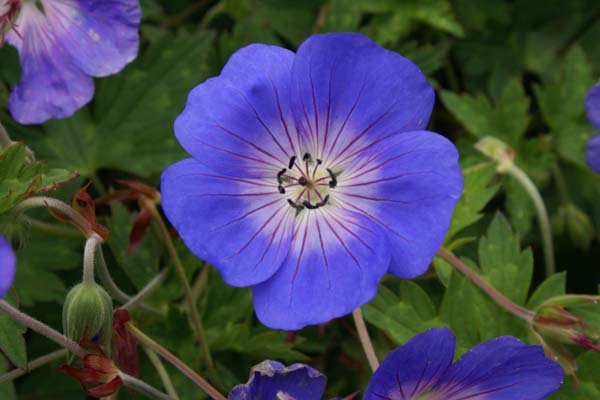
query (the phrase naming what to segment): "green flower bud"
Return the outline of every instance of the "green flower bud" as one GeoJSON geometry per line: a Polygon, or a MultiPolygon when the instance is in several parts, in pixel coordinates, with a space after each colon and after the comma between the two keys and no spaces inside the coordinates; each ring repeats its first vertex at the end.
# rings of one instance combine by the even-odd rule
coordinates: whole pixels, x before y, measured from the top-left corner
{"type": "Polygon", "coordinates": [[[72,340],[78,343],[85,339],[92,341],[101,346],[105,351],[109,352],[112,329],[112,319],[113,307],[111,298],[105,290],[99,285],[95,283],[91,284],[80,283],[71,289],[66,298],[63,308],[63,326],[64,334],[72,340]]]}

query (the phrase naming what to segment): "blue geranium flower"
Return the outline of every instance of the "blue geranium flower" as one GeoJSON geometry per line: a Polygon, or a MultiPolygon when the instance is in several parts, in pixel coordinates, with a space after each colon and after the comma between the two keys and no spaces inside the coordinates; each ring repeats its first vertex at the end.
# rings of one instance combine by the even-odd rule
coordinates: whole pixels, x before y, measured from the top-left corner
{"type": "Polygon", "coordinates": [[[228,400],[235,400],[272,399],[285,400],[316,400],[321,399],[326,387],[326,377],[318,371],[304,364],[296,364],[286,367],[282,364],[278,362],[267,360],[257,365],[252,369],[248,383],[239,385],[233,388],[229,395],[228,400]]]}
{"type": "Polygon", "coordinates": [[[455,344],[455,338],[451,330],[446,328],[430,330],[414,337],[404,345],[391,352],[384,360],[373,376],[365,393],[364,400],[379,400],[383,399],[396,400],[514,400],[518,399],[541,400],[558,389],[562,383],[563,371],[559,364],[545,357],[541,346],[529,346],[512,337],[500,337],[478,345],[463,355],[461,359],[453,363],[455,344]]]}
{"type": "MultiPolygon", "coordinates": [[[[591,88],[585,102],[585,107],[587,112],[588,118],[592,125],[598,129],[600,129],[600,84],[597,84],[591,88]]],[[[589,165],[596,173],[600,174],[600,134],[597,134],[591,138],[587,145],[586,154],[587,161],[589,165]]]]}
{"type": "Polygon", "coordinates": [[[256,44],[241,49],[233,55],[219,76],[205,81],[191,92],[185,109],[174,124],[177,139],[192,157],[172,165],[162,175],[162,195],[164,211],[189,248],[198,256],[218,268],[226,282],[234,286],[253,286],[253,300],[258,317],[268,327],[292,330],[345,315],[374,297],[380,278],[388,271],[399,278],[413,278],[425,272],[446,234],[454,206],[462,193],[463,182],[455,146],[442,136],[425,130],[434,102],[434,92],[421,72],[412,62],[356,33],[313,35],[295,53],[279,47],[256,44]]]}
{"type": "Polygon", "coordinates": [[[51,118],[61,118],[70,116],[93,98],[94,86],[92,77],[103,77],[118,72],[136,57],[139,43],[138,27],[141,17],[141,11],[137,0],[0,0],[0,36],[6,34],[6,41],[18,49],[22,72],[21,81],[12,88],[8,106],[14,118],[24,124],[41,123],[51,118]]]}
{"type": "Polygon", "coordinates": [[[5,238],[0,235],[0,298],[4,297],[8,291],[11,286],[14,279],[16,268],[16,258],[11,245],[7,242],[5,238]]]}

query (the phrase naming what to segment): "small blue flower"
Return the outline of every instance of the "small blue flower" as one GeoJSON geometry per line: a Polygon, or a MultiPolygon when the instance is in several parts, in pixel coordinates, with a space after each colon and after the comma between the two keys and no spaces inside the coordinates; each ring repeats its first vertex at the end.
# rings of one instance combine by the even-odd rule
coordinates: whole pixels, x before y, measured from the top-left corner
{"type": "Polygon", "coordinates": [[[278,47],[255,44],[241,49],[233,55],[219,76],[207,80],[191,92],[185,109],[175,122],[176,137],[192,158],[176,163],[163,172],[161,184],[163,205],[166,214],[192,252],[216,267],[230,286],[253,286],[253,301],[260,321],[271,328],[293,330],[342,316],[370,300],[376,293],[379,280],[387,272],[401,278],[413,278],[425,272],[445,236],[456,203],[464,187],[455,146],[442,136],[425,130],[434,102],[434,92],[419,69],[410,61],[393,52],[385,50],[363,35],[350,33],[314,35],[302,44],[297,53],[278,47]]]}
{"type": "Polygon", "coordinates": [[[6,294],[11,286],[14,279],[16,268],[16,258],[12,248],[5,238],[0,235],[0,298],[3,298],[6,294]]]}
{"type": "MultiPolygon", "coordinates": [[[[591,124],[598,129],[600,129],[600,84],[597,84],[591,88],[585,101],[585,106],[588,118],[591,124]]],[[[587,145],[586,154],[587,161],[592,170],[593,170],[600,175],[600,133],[591,138],[587,145]]]]}
{"type": "Polygon", "coordinates": [[[138,27],[141,17],[141,11],[137,0],[0,0],[0,36],[7,30],[6,41],[18,49],[22,71],[21,81],[12,88],[8,106],[14,118],[22,124],[42,123],[51,118],[68,117],[92,99],[94,90],[93,77],[103,77],[118,72],[136,57],[139,43],[138,27]]]}
{"type": "Polygon", "coordinates": [[[318,371],[304,364],[296,364],[286,367],[282,364],[274,361],[267,360],[259,364],[252,369],[248,383],[239,385],[233,388],[228,397],[229,400],[261,400],[265,399],[284,400],[320,400],[326,388],[326,377],[318,371]]]}
{"type": "Polygon", "coordinates": [[[404,345],[391,352],[384,360],[373,376],[365,393],[364,400],[467,400],[541,400],[558,389],[562,383],[563,371],[559,364],[545,357],[541,346],[529,346],[512,337],[501,337],[480,344],[463,355],[461,359],[453,363],[455,343],[455,337],[448,328],[430,330],[414,337],[404,345]]]}

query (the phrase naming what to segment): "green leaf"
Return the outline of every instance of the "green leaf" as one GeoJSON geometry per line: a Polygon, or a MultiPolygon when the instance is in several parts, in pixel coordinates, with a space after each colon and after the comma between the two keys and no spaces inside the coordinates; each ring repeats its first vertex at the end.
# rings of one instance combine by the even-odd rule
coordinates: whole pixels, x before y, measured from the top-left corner
{"type": "Polygon", "coordinates": [[[600,354],[593,351],[587,351],[579,356],[576,360],[578,367],[577,374],[578,382],[576,385],[572,379],[568,379],[557,392],[549,397],[550,400],[588,400],[600,398],[600,381],[598,378],[598,371],[600,371],[600,354]]]}
{"type": "Polygon", "coordinates": [[[398,295],[381,284],[377,296],[362,308],[365,319],[385,332],[397,344],[403,344],[415,335],[433,327],[444,326],[436,317],[435,309],[428,295],[415,283],[408,281],[403,281],[398,295]]]}
{"type": "Polygon", "coordinates": [[[535,85],[534,90],[544,118],[551,129],[554,150],[563,159],[583,167],[587,166],[584,158],[586,141],[593,135],[594,130],[587,121],[583,104],[589,88],[594,84],[595,78],[591,65],[580,47],[576,46],[567,55],[557,71],[545,79],[543,85],[535,85]]]}
{"type": "Polygon", "coordinates": [[[47,167],[46,163],[42,162],[27,162],[27,147],[21,143],[15,143],[3,149],[0,153],[0,213],[5,212],[28,197],[37,193],[50,191],[76,178],[78,174],[65,170],[59,170],[57,169],[46,171],[47,167]]]}
{"type": "MultiPolygon", "coordinates": [[[[20,368],[26,368],[27,364],[27,356],[26,343],[23,336],[26,331],[26,328],[9,317],[6,313],[2,312],[0,315],[0,349],[10,362],[20,368]]],[[[11,300],[7,300],[14,305],[15,302],[11,300]]]]}
{"type": "Polygon", "coordinates": [[[559,273],[552,275],[539,285],[531,296],[527,304],[527,308],[534,309],[546,300],[552,297],[565,294],[566,290],[566,272],[559,272],[559,273]]]}
{"type": "Polygon", "coordinates": [[[495,165],[492,163],[483,163],[463,169],[464,185],[463,195],[455,207],[451,224],[447,234],[447,241],[454,238],[455,235],[467,227],[475,223],[483,217],[481,211],[496,193],[499,187],[497,184],[491,185],[492,181],[495,175],[495,165]]]}
{"type": "MultiPolygon", "coordinates": [[[[4,400],[17,400],[17,396],[14,385],[13,381],[8,381],[0,384],[0,398],[4,400]]],[[[5,364],[4,360],[0,355],[0,374],[8,372],[5,364]]]]}
{"type": "Polygon", "coordinates": [[[528,127],[530,120],[528,112],[530,101],[524,91],[520,82],[513,79],[507,83],[494,103],[482,94],[472,95],[458,95],[449,91],[441,91],[441,99],[445,107],[457,118],[470,134],[476,137],[493,136],[504,141],[511,146],[516,147],[528,127]]]}

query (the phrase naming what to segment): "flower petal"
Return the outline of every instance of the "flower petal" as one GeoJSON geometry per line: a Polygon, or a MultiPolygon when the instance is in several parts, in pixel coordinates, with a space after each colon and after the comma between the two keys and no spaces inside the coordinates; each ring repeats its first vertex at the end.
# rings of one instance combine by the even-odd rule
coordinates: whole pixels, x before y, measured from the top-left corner
{"type": "Polygon", "coordinates": [[[592,87],[589,91],[585,101],[585,106],[587,113],[588,118],[591,124],[600,130],[600,83],[592,87]]]}
{"type": "Polygon", "coordinates": [[[16,258],[13,250],[10,244],[5,238],[0,235],[0,298],[4,297],[10,288],[14,279],[16,271],[16,258]]]}
{"type": "Polygon", "coordinates": [[[219,77],[209,79],[191,91],[185,109],[175,122],[175,134],[185,150],[202,163],[219,173],[238,176],[272,176],[275,180],[276,172],[287,166],[294,149],[298,148],[298,137],[293,125],[289,108],[289,84],[291,64],[294,56],[292,52],[275,46],[259,45],[251,45],[237,51],[230,59],[219,77]]]}
{"type": "Polygon", "coordinates": [[[16,120],[23,124],[31,124],[44,122],[51,118],[63,118],[71,116],[74,112],[91,100],[94,91],[93,80],[75,66],[66,54],[65,43],[58,43],[54,34],[47,25],[47,19],[33,2],[25,2],[22,6],[19,16],[16,22],[23,40],[12,31],[7,35],[7,40],[17,48],[20,56],[22,72],[21,81],[13,87],[8,104],[11,113],[16,120]]]}
{"type": "Polygon", "coordinates": [[[290,254],[276,274],[268,280],[254,287],[253,298],[257,315],[263,324],[272,328],[290,330],[296,330],[308,325],[322,323],[345,315],[370,300],[376,294],[378,282],[388,269],[390,257],[389,245],[381,228],[377,224],[363,216],[336,208],[333,204],[314,210],[304,210],[298,215],[295,235],[290,254]]]}
{"type": "Polygon", "coordinates": [[[138,0],[104,0],[100,1],[78,0],[42,0],[48,23],[55,34],[63,49],[67,51],[75,65],[88,75],[100,77],[117,73],[136,57],[139,45],[138,27],[141,19],[141,11],[138,0]]]}
{"type": "Polygon", "coordinates": [[[234,286],[249,286],[265,280],[275,273],[289,252],[293,225],[293,211],[277,190],[275,180],[233,178],[216,173],[193,159],[187,159],[171,166],[163,172],[161,180],[162,202],[166,216],[175,227],[188,247],[200,258],[218,268],[227,283],[234,286]]]}
{"type": "Polygon", "coordinates": [[[455,337],[451,330],[444,328],[442,329],[431,329],[414,337],[405,344],[388,354],[374,374],[365,393],[364,400],[399,399],[407,400],[421,397],[417,396],[430,389],[436,384],[450,366],[454,357],[455,337]]]}
{"type": "Polygon", "coordinates": [[[588,164],[596,173],[600,174],[600,134],[597,134],[589,140],[586,149],[586,156],[588,164]]]}
{"type": "Polygon", "coordinates": [[[563,371],[559,364],[545,357],[543,350],[540,346],[529,346],[512,337],[501,337],[481,344],[472,349],[450,368],[437,387],[432,390],[440,399],[451,400],[511,400],[515,399],[542,400],[559,388],[563,378],[563,371]]]}
{"type": "Polygon", "coordinates": [[[462,192],[463,180],[458,161],[458,152],[452,143],[440,135],[425,131],[404,133],[387,139],[361,153],[346,170],[340,174],[336,195],[342,205],[353,211],[363,214],[383,227],[390,241],[392,250],[392,261],[389,273],[401,278],[412,278],[426,271],[437,250],[444,240],[451,218],[454,207],[462,192]]]}
{"type": "Polygon", "coordinates": [[[301,45],[294,61],[292,73],[292,107],[297,127],[310,146],[310,151],[331,165],[341,163],[355,150],[388,136],[425,127],[429,119],[434,102],[434,92],[422,73],[413,63],[394,52],[384,49],[363,35],[352,33],[333,33],[312,36],[301,45]]]}
{"type": "Polygon", "coordinates": [[[252,368],[250,379],[247,384],[239,385],[233,388],[227,399],[232,400],[269,399],[287,400],[285,399],[320,400],[325,390],[326,382],[326,377],[318,371],[304,364],[294,364],[288,367],[278,362],[266,360],[252,368]]]}

